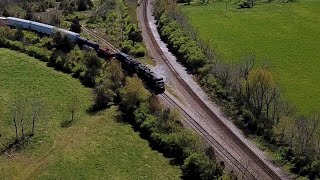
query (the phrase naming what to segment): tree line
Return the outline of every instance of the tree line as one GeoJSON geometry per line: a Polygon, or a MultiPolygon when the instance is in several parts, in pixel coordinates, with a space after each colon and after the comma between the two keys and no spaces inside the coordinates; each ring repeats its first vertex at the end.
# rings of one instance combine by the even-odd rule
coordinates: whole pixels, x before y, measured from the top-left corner
{"type": "Polygon", "coordinates": [[[197,78],[199,82],[208,94],[222,105],[225,111],[242,130],[247,134],[251,134],[256,135],[264,139],[268,144],[269,148],[280,155],[283,163],[287,163],[292,166],[291,170],[295,173],[313,179],[320,178],[320,158],[319,154],[320,150],[320,121],[317,113],[312,117],[303,116],[297,113],[295,106],[285,100],[282,96],[281,90],[274,79],[267,64],[257,65],[255,56],[252,54],[243,57],[240,63],[230,64],[225,63],[217,58],[214,52],[207,43],[201,40],[196,33],[188,23],[187,19],[171,1],[163,0],[157,0],[155,5],[156,9],[155,15],[157,20],[158,29],[163,40],[167,43],[169,48],[177,57],[197,78]]]}

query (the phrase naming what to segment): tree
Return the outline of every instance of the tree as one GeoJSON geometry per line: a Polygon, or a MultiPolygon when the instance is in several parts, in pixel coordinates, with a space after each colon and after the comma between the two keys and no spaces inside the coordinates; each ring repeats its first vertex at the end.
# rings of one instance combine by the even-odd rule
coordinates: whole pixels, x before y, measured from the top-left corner
{"type": "Polygon", "coordinates": [[[17,98],[13,106],[13,122],[15,127],[16,141],[18,141],[18,127],[20,124],[21,132],[21,138],[23,139],[25,138],[24,123],[25,118],[26,114],[26,99],[21,97],[17,98]]]}
{"type": "Polygon", "coordinates": [[[8,10],[5,8],[2,14],[4,17],[8,17],[11,16],[8,10]]]}
{"type": "Polygon", "coordinates": [[[128,77],[127,79],[126,77],[126,82],[124,87],[120,92],[120,96],[122,100],[121,106],[122,104],[122,106],[129,114],[134,112],[135,108],[136,110],[142,102],[146,102],[149,98],[150,97],[150,93],[145,89],[141,80],[142,79],[139,79],[137,75],[134,75],[132,78],[128,77]]]}
{"type": "Polygon", "coordinates": [[[296,141],[295,139],[296,150],[299,154],[306,155],[307,155],[308,150],[312,149],[312,141],[316,134],[316,130],[319,128],[320,122],[320,116],[314,119],[310,119],[302,116],[297,118],[295,123],[296,141]]]}
{"type": "Polygon", "coordinates": [[[73,122],[75,120],[75,116],[79,108],[79,102],[80,104],[78,97],[74,95],[71,99],[71,100],[68,105],[68,110],[70,114],[70,122],[73,122]]]}
{"type": "Polygon", "coordinates": [[[102,69],[100,76],[96,82],[97,86],[95,88],[95,94],[96,104],[97,108],[105,108],[110,103],[114,102],[115,99],[119,93],[120,88],[123,86],[124,78],[125,77],[123,71],[122,71],[120,63],[117,62],[113,60],[109,63],[105,64],[102,69]]]}
{"type": "Polygon", "coordinates": [[[270,72],[265,69],[261,68],[255,68],[257,69],[253,69],[249,72],[246,87],[250,87],[245,89],[251,89],[250,102],[253,106],[255,113],[256,117],[259,118],[262,112],[262,111],[266,104],[265,104],[267,96],[271,96],[270,95],[275,87],[275,83],[272,76],[270,72]]]}
{"type": "Polygon", "coordinates": [[[17,142],[19,138],[18,137],[18,129],[17,118],[18,120],[17,112],[14,111],[12,117],[15,129],[15,141],[17,142]]]}
{"type": "Polygon", "coordinates": [[[93,8],[93,4],[91,0],[79,0],[78,9],[78,11],[85,11],[91,8],[92,6],[93,8]]]}
{"type": "Polygon", "coordinates": [[[70,30],[74,32],[79,33],[81,32],[81,27],[80,22],[78,16],[76,16],[74,20],[73,20],[71,25],[70,30]]]}
{"type": "Polygon", "coordinates": [[[182,167],[183,175],[183,179],[189,180],[200,179],[198,180],[203,180],[218,179],[222,174],[222,169],[212,161],[206,156],[203,154],[197,153],[193,153],[185,160],[183,165],[182,167]]]}
{"type": "Polygon", "coordinates": [[[31,105],[32,113],[32,126],[31,135],[33,136],[35,133],[35,125],[38,120],[41,113],[44,108],[44,104],[42,100],[38,99],[34,99],[31,105]]]}
{"type": "Polygon", "coordinates": [[[284,116],[279,119],[279,120],[273,127],[273,131],[278,141],[280,141],[280,143],[287,143],[292,149],[293,138],[295,133],[294,130],[294,119],[290,117],[286,116],[284,116]]]}
{"type": "Polygon", "coordinates": [[[19,41],[23,41],[24,37],[24,34],[22,29],[20,28],[18,28],[15,32],[14,36],[15,40],[19,41]]]}
{"type": "Polygon", "coordinates": [[[91,51],[85,54],[84,63],[86,67],[86,70],[84,76],[84,80],[88,85],[93,86],[95,85],[96,79],[95,79],[99,73],[102,67],[102,61],[97,55],[94,51],[91,51]]]}

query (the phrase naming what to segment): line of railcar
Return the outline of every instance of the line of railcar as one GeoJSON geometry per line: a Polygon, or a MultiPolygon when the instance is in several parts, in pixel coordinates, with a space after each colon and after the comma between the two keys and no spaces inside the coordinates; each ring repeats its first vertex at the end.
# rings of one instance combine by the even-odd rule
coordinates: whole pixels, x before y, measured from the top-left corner
{"type": "Polygon", "coordinates": [[[128,71],[133,73],[137,73],[139,77],[143,79],[154,92],[158,94],[165,92],[165,85],[163,79],[140,62],[139,60],[131,58],[130,56],[122,52],[120,52],[113,54],[107,49],[102,49],[98,43],[94,42],[82,37],[77,33],[66,30],[49,25],[33,21],[26,20],[18,18],[10,17],[0,17],[0,25],[5,25],[16,28],[20,28],[30,30],[39,33],[47,35],[53,35],[58,32],[62,34],[67,36],[71,41],[80,45],[88,47],[93,49],[97,52],[100,57],[106,58],[115,56],[128,71]]]}

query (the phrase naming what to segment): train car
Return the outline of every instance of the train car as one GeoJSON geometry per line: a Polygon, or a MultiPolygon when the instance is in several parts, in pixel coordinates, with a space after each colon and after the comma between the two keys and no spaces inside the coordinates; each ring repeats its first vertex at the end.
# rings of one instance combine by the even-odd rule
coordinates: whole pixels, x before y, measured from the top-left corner
{"type": "Polygon", "coordinates": [[[63,35],[66,35],[69,39],[70,40],[73,42],[77,42],[80,37],[81,36],[77,33],[70,31],[58,28],[55,28],[54,30],[55,32],[59,32],[63,35]]]}
{"type": "Polygon", "coordinates": [[[138,60],[130,58],[128,55],[122,52],[118,52],[120,53],[116,53],[115,57],[130,71],[134,73],[137,73],[139,77],[143,79],[148,85],[156,94],[160,94],[164,92],[165,90],[165,84],[163,80],[163,78],[159,77],[152,71],[146,66],[144,65],[138,60]]]}
{"type": "Polygon", "coordinates": [[[7,21],[6,23],[7,19],[6,17],[0,17],[0,26],[6,26],[7,25],[7,21]]]}
{"type": "Polygon", "coordinates": [[[120,52],[115,55],[116,59],[117,59],[121,62],[126,62],[124,61],[130,60],[130,57],[126,54],[122,52],[120,52]]]}
{"type": "Polygon", "coordinates": [[[17,27],[25,29],[30,29],[30,25],[31,21],[26,20],[18,18],[11,17],[7,17],[7,25],[15,27],[17,27]]]}
{"type": "Polygon", "coordinates": [[[54,26],[49,25],[33,21],[31,21],[30,24],[30,30],[36,31],[36,32],[45,34],[50,35],[54,34],[54,26]]]}
{"type": "Polygon", "coordinates": [[[88,46],[92,48],[96,51],[98,52],[99,50],[100,45],[97,43],[89,40],[82,37],[79,37],[77,40],[77,41],[80,45],[84,45],[88,46]]]}
{"type": "Polygon", "coordinates": [[[104,58],[108,58],[113,57],[116,55],[109,50],[110,49],[105,49],[99,48],[98,52],[98,56],[104,58]]]}

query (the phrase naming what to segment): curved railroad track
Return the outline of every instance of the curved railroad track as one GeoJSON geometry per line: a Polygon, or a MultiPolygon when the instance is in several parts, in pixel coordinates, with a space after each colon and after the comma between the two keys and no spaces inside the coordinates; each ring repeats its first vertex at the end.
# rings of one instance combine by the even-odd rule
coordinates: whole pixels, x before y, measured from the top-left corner
{"type": "MultiPolygon", "coordinates": [[[[233,144],[237,145],[241,149],[241,153],[247,155],[250,160],[250,164],[252,167],[251,172],[246,166],[244,161],[240,162],[239,158],[235,157],[219,144],[212,135],[205,130],[199,123],[189,116],[187,112],[176,104],[172,106],[176,107],[180,111],[185,118],[190,120],[190,122],[195,130],[201,133],[201,134],[210,144],[214,145],[215,150],[220,152],[223,156],[225,156],[224,160],[229,160],[234,167],[237,168],[233,170],[240,170],[242,174],[244,169],[249,172],[244,179],[281,179],[280,175],[267,165],[266,162],[257,155],[236,135],[229,128],[207,105],[180,76],[180,75],[173,66],[164,54],[160,47],[156,41],[154,36],[149,25],[148,15],[147,14],[148,0],[141,1],[140,8],[141,8],[140,21],[145,28],[141,28],[147,32],[145,32],[150,40],[152,45],[153,52],[158,54],[158,60],[162,61],[168,68],[175,77],[177,81],[184,89],[190,95],[187,97],[192,97],[197,104],[199,108],[209,116],[211,121],[214,121],[215,125],[218,125],[219,127],[229,139],[233,140],[233,144]],[[253,172],[255,168],[256,169],[262,170],[258,172],[253,172]]],[[[170,104],[174,104],[167,95],[161,95],[165,100],[171,102],[170,104]]]]}

